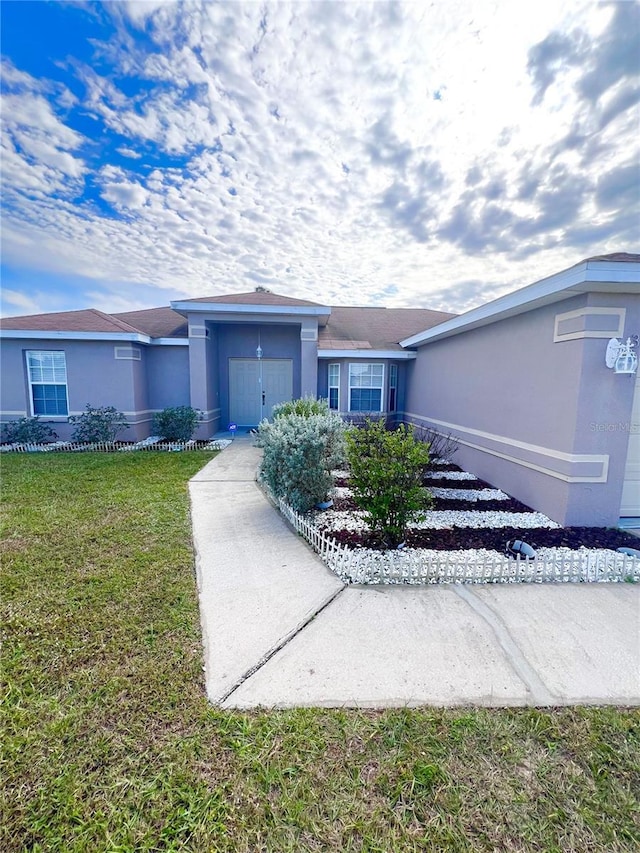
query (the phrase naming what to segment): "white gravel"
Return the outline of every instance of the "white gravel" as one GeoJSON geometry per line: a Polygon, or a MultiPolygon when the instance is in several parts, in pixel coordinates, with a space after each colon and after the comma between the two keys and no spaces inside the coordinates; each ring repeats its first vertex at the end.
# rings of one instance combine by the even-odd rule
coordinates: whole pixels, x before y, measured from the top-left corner
{"type": "Polygon", "coordinates": [[[466,480],[476,480],[477,478],[472,474],[462,471],[434,471],[430,470],[425,473],[425,477],[432,479],[466,480]]]}
{"type": "Polygon", "coordinates": [[[487,488],[475,490],[476,489],[453,489],[436,487],[432,487],[428,489],[434,497],[445,499],[467,500],[473,502],[479,501],[500,500],[509,500],[509,496],[501,490],[487,488]]]}
{"type": "MultiPolygon", "coordinates": [[[[522,513],[468,510],[470,511],[429,511],[425,513],[424,520],[408,525],[414,529],[448,529],[453,527],[478,529],[510,527],[518,529],[543,528],[555,529],[561,526],[543,514],[535,512],[522,513]]],[[[328,531],[347,530],[355,532],[368,529],[365,520],[365,513],[361,511],[348,511],[328,510],[316,518],[316,522],[321,529],[328,531]]]]}
{"type": "MultiPolygon", "coordinates": [[[[452,489],[446,488],[432,487],[427,490],[435,497],[447,499],[465,500],[471,502],[495,500],[509,500],[509,496],[501,490],[487,488],[475,490],[473,489],[452,489]]],[[[354,496],[351,488],[347,487],[334,487],[332,493],[334,498],[348,498],[354,496]]]]}

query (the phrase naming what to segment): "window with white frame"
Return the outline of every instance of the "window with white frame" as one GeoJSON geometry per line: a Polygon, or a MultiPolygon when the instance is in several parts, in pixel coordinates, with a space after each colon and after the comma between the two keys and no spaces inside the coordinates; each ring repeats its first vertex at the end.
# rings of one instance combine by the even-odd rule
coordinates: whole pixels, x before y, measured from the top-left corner
{"type": "Polygon", "coordinates": [[[26,355],[30,395],[33,415],[62,416],[68,416],[67,379],[65,353],[61,351],[27,351],[26,355]]]}
{"type": "Polygon", "coordinates": [[[397,398],[398,376],[398,366],[395,364],[391,364],[389,370],[389,397],[388,412],[395,412],[397,408],[397,398]]]}
{"type": "Polygon", "coordinates": [[[328,366],[328,396],[329,408],[333,410],[339,410],[339,396],[340,374],[340,363],[335,363],[328,366]]]}
{"type": "Polygon", "coordinates": [[[349,410],[364,412],[382,412],[382,394],[384,379],[384,364],[364,363],[350,363],[349,368],[349,410]]]}

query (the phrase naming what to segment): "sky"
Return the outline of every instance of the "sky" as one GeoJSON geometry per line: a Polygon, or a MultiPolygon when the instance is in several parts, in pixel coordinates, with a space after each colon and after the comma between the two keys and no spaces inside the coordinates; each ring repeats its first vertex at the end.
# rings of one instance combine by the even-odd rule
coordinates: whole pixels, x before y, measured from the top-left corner
{"type": "Polygon", "coordinates": [[[640,3],[570,0],[436,0],[432,2],[117,2],[32,2],[5,0],[0,4],[2,32],[2,314],[6,316],[94,307],[110,313],[168,304],[173,299],[251,291],[260,285],[281,294],[336,305],[382,305],[462,312],[600,253],[640,250],[640,3]]]}

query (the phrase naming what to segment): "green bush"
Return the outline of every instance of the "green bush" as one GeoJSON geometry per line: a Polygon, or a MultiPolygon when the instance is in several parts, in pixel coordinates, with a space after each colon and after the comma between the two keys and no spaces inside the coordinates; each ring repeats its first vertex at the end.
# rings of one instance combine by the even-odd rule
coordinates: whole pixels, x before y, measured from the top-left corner
{"type": "Polygon", "coordinates": [[[189,441],[196,429],[201,414],[195,409],[189,406],[167,407],[155,415],[153,430],[163,439],[174,441],[189,441]]]}
{"type": "Polygon", "coordinates": [[[306,415],[292,414],[276,417],[273,422],[263,421],[259,429],[259,441],[264,450],[261,466],[261,475],[277,497],[283,497],[297,512],[306,512],[327,498],[334,481],[330,470],[344,463],[344,425],[341,418],[335,413],[306,415]]]}
{"type": "Polygon", "coordinates": [[[429,446],[415,438],[412,426],[403,424],[393,431],[387,431],[383,423],[368,421],[362,427],[350,429],[346,435],[347,456],[351,472],[350,484],[355,502],[365,511],[365,518],[372,531],[379,534],[387,547],[394,547],[403,541],[408,524],[421,519],[432,502],[431,496],[422,486],[423,472],[429,461],[429,446]]]}
{"type": "Polygon", "coordinates": [[[4,433],[3,438],[5,442],[11,443],[40,444],[55,441],[57,437],[56,432],[46,424],[40,422],[38,415],[33,417],[24,417],[6,424],[3,431],[4,433]]]}
{"type": "Polygon", "coordinates": [[[282,403],[275,405],[272,410],[272,415],[274,419],[291,415],[299,415],[305,417],[309,417],[315,415],[328,415],[330,411],[327,400],[323,399],[319,399],[312,396],[307,396],[290,401],[286,401],[282,403]]]}
{"type": "Polygon", "coordinates": [[[129,427],[128,423],[124,414],[111,406],[95,407],[87,403],[85,412],[80,415],[68,417],[69,422],[76,425],[72,435],[72,440],[80,442],[113,442],[119,432],[129,427]]]}

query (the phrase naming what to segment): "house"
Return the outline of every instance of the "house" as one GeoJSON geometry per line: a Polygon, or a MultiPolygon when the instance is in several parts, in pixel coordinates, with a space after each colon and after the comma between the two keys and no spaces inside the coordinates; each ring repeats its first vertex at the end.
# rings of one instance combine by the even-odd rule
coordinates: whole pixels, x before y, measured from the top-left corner
{"type": "Polygon", "coordinates": [[[382,413],[456,435],[460,445],[457,460],[468,469],[565,525],[616,525],[620,514],[640,517],[640,396],[636,374],[621,376],[604,365],[608,340],[640,333],[640,255],[620,254],[595,257],[462,315],[427,310],[330,306],[263,291],[173,301],[170,306],[110,315],[93,309],[2,319],[1,421],[38,414],[65,439],[71,434],[67,416],[80,413],[86,404],[112,405],[125,413],[131,427],[122,437],[140,440],[151,433],[153,413],[169,406],[190,405],[202,411],[201,438],[226,429],[231,421],[242,427],[254,426],[280,401],[309,394],[327,397],[332,408],[346,415],[365,412],[382,413]]]}

